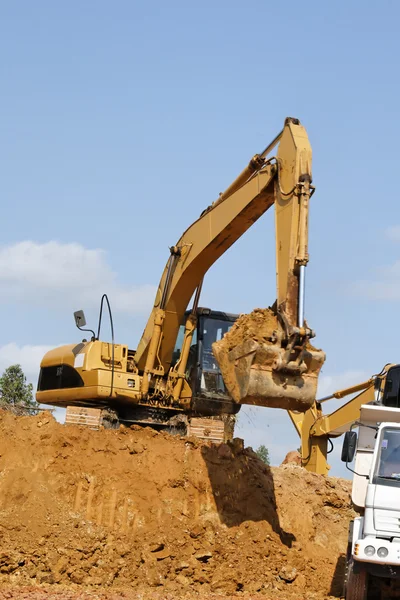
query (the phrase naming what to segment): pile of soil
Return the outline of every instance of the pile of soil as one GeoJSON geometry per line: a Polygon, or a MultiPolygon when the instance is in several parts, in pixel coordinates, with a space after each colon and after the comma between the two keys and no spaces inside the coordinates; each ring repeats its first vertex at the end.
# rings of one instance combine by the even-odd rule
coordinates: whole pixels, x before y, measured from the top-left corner
{"type": "MultiPolygon", "coordinates": [[[[222,340],[218,342],[218,346],[225,348],[227,352],[249,340],[253,340],[262,344],[271,344],[271,336],[274,331],[282,331],[282,328],[274,311],[270,308],[257,308],[248,314],[241,314],[231,328],[225,335],[222,340]]],[[[310,350],[318,350],[307,341],[306,348],[310,350]]]]}
{"type": "Polygon", "coordinates": [[[191,597],[212,598],[219,594],[238,594],[248,598],[303,598],[318,599],[340,594],[348,521],[352,515],[349,505],[349,482],[311,474],[292,464],[270,469],[239,439],[218,446],[202,444],[197,439],[184,439],[141,428],[96,431],[57,423],[48,412],[34,417],[18,417],[0,410],[0,587],[0,598],[17,597],[19,586],[21,597],[100,598],[179,598],[191,597]],[[42,593],[31,591],[37,585],[44,587],[42,593]],[[82,596],[73,594],[84,589],[89,590],[82,596]]]}
{"type": "Polygon", "coordinates": [[[248,314],[241,314],[229,331],[225,335],[223,339],[228,352],[250,339],[262,343],[270,343],[271,336],[274,330],[281,330],[277,317],[271,308],[257,308],[248,314]]]}

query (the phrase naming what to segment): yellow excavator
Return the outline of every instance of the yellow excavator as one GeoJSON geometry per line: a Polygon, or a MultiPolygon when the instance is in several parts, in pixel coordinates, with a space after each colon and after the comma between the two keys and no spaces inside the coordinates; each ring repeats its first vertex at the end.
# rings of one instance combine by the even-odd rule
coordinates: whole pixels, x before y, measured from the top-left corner
{"type": "Polygon", "coordinates": [[[329,453],[328,446],[330,440],[341,436],[360,420],[360,410],[363,405],[372,404],[393,408],[400,408],[400,364],[388,364],[377,374],[365,381],[344,389],[335,392],[314,402],[312,406],[305,412],[289,411],[289,415],[301,440],[301,455],[302,464],[307,470],[317,473],[328,475],[329,469],[327,458],[329,453]],[[344,398],[352,396],[347,402],[329,414],[323,414],[323,406],[327,401],[344,398]]]}
{"type": "MultiPolygon", "coordinates": [[[[111,412],[113,422],[148,424],[158,427],[166,427],[200,417],[212,417],[236,414],[243,403],[277,407],[303,412],[314,406],[319,372],[325,359],[325,354],[309,345],[314,334],[304,317],[305,271],[308,260],[308,222],[309,202],[313,192],[311,166],[312,152],[306,131],[297,119],[287,117],[282,130],[261,154],[256,154],[232,184],[199,217],[170,249],[170,254],[159,284],[153,308],[136,351],[124,344],[100,341],[100,330],[88,340],[54,349],[47,353],[42,360],[36,398],[39,403],[67,407],[80,407],[111,412]],[[231,328],[238,316],[199,307],[200,294],[204,276],[213,263],[230,247],[267,211],[275,206],[276,241],[277,299],[271,311],[275,319],[260,339],[247,340],[233,348],[220,348],[219,341],[231,328]],[[192,297],[192,309],[186,310],[192,297]]],[[[83,312],[74,314],[78,328],[88,332],[83,312]]]]}

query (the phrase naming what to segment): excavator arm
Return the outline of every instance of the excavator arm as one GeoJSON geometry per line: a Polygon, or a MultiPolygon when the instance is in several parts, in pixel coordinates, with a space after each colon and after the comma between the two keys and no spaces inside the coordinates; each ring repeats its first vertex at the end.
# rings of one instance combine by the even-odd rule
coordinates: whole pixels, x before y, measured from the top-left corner
{"type": "Polygon", "coordinates": [[[261,216],[276,202],[277,289],[278,295],[278,306],[287,311],[288,319],[294,323],[298,320],[299,277],[295,272],[297,266],[306,265],[308,261],[307,244],[307,228],[309,185],[311,181],[311,148],[305,130],[296,119],[287,119],[284,128],[262,154],[254,156],[248,165],[235,181],[184,233],[171,250],[171,254],[160,280],[153,308],[136,352],[136,361],[140,369],[144,367],[154,329],[155,316],[158,309],[162,308],[165,312],[159,354],[160,362],[166,371],[169,367],[178,329],[191,297],[208,270],[251,226],[261,216]],[[278,157],[265,157],[279,142],[278,157]],[[304,192],[304,198],[300,199],[299,184],[304,192]]]}
{"type": "MultiPolygon", "coordinates": [[[[280,325],[269,332],[275,348],[268,348],[270,360],[262,361],[268,367],[257,372],[257,393],[252,393],[247,384],[242,385],[253,365],[260,363],[254,352],[243,351],[248,358],[253,353],[252,364],[245,364],[236,358],[228,358],[216,344],[213,349],[230,393],[238,403],[248,402],[270,406],[288,407],[287,402],[294,396],[294,407],[305,410],[315,398],[317,376],[324,360],[324,353],[304,349],[313,333],[304,322],[304,275],[308,257],[308,203],[313,190],[311,186],[311,148],[306,132],[297,119],[287,118],[282,131],[262,153],[253,157],[249,164],[233,183],[185,232],[173,248],[159,284],[153,308],[136,352],[135,359],[138,369],[144,373],[141,391],[144,396],[148,393],[152,379],[162,377],[168,372],[178,331],[191,296],[201,285],[204,275],[211,266],[262,214],[275,204],[276,234],[277,291],[276,311],[280,325]],[[278,145],[276,156],[267,156],[278,145]],[[274,371],[281,371],[281,376],[276,377],[274,371]]],[[[185,363],[181,358],[180,378],[184,377],[185,363]]],[[[187,336],[193,327],[187,326],[187,336]]]]}
{"type": "Polygon", "coordinates": [[[157,313],[160,309],[164,312],[162,330],[162,338],[159,343],[159,364],[165,371],[169,368],[178,330],[184,316],[185,311],[194,292],[211,266],[274,202],[274,176],[276,169],[275,164],[267,164],[260,170],[240,189],[230,196],[229,202],[219,201],[204,211],[201,217],[189,227],[175,245],[170,250],[171,254],[163,273],[157,291],[153,309],[137,348],[135,360],[140,370],[144,369],[151,341],[154,335],[157,313]]]}
{"type": "Polygon", "coordinates": [[[332,438],[339,437],[360,419],[360,410],[363,405],[373,403],[400,408],[400,365],[392,364],[387,364],[380,373],[373,375],[370,379],[347,388],[337,391],[326,397],[319,399],[304,413],[288,411],[291,420],[301,440],[301,446],[302,464],[307,470],[321,474],[327,475],[330,467],[327,462],[328,448],[328,441],[332,438]],[[322,405],[333,399],[342,399],[349,396],[354,396],[344,404],[329,414],[324,414],[322,405]]]}

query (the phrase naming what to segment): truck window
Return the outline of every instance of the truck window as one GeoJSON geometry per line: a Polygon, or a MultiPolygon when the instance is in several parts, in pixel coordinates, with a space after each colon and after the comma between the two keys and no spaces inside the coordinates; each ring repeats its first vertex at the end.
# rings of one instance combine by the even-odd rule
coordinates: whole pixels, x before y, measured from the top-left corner
{"type": "Polygon", "coordinates": [[[376,471],[376,475],[378,478],[392,478],[400,481],[400,429],[391,427],[383,428],[379,444],[376,471]]]}

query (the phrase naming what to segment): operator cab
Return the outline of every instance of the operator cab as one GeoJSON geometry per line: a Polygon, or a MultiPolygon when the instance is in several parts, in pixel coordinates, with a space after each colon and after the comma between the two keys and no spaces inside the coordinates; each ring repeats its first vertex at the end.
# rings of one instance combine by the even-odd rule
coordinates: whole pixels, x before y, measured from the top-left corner
{"type": "MultiPolygon", "coordinates": [[[[233,403],[227,391],[217,362],[212,351],[212,344],[221,339],[230,329],[239,315],[212,310],[207,308],[197,308],[197,327],[193,335],[186,371],[186,378],[190,385],[193,393],[193,405],[195,410],[208,412],[207,407],[214,415],[218,404],[220,408],[219,412],[237,413],[241,405],[233,403]]],[[[180,355],[186,325],[182,324],[179,330],[172,360],[172,367],[176,363],[180,355]]],[[[185,322],[191,311],[186,311],[184,321],[185,322]]]]}

